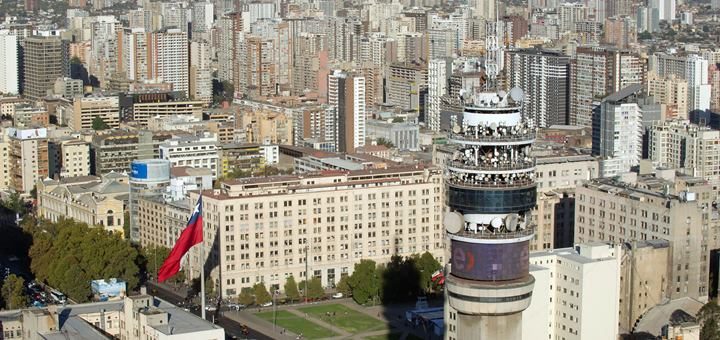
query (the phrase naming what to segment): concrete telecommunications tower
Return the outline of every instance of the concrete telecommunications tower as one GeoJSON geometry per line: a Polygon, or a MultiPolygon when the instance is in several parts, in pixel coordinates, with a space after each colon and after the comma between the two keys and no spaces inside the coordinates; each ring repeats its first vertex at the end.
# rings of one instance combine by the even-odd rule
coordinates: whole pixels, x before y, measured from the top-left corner
{"type": "Polygon", "coordinates": [[[534,279],[529,273],[529,242],[533,237],[534,229],[530,222],[530,211],[536,205],[535,163],[530,153],[536,132],[526,124],[521,113],[523,97],[522,90],[515,88],[508,94],[503,91],[485,93],[461,94],[464,105],[462,124],[454,126],[449,141],[458,147],[446,166],[447,201],[448,209],[444,221],[451,243],[451,259],[446,269],[446,298],[450,306],[457,311],[456,325],[457,339],[521,339],[522,313],[530,304],[534,279]]]}

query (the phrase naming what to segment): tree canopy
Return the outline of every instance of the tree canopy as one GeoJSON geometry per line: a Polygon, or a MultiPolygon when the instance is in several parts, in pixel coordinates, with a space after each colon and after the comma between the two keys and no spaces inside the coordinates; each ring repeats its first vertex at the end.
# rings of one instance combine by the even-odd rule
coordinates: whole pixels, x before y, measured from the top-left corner
{"type": "Polygon", "coordinates": [[[704,305],[697,313],[697,319],[701,326],[700,336],[700,340],[720,340],[720,307],[717,302],[717,300],[711,300],[704,305]]]}
{"type": "Polygon", "coordinates": [[[321,283],[320,279],[316,277],[313,277],[308,283],[308,290],[307,297],[314,300],[319,299],[323,297],[325,293],[321,283]]]}
{"type": "Polygon", "coordinates": [[[259,305],[261,305],[269,302],[273,299],[272,298],[265,285],[261,282],[262,283],[258,283],[253,286],[253,290],[255,297],[255,303],[259,305]]]}
{"type": "MultiPolygon", "coordinates": [[[[142,269],[144,269],[147,274],[153,278],[157,279],[157,273],[162,264],[169,255],[171,249],[161,246],[150,246],[141,249],[138,263],[142,269]]],[[[170,282],[175,282],[177,283],[185,281],[185,275],[184,270],[181,270],[176,274],[167,280],[170,282]]]]}
{"type": "Polygon", "coordinates": [[[381,285],[381,279],[376,269],[376,265],[375,261],[363,259],[360,263],[356,263],[354,267],[354,271],[349,280],[349,284],[353,293],[353,298],[356,303],[363,305],[369,302],[373,302],[379,297],[381,285]]]}
{"type": "Polygon", "coordinates": [[[285,294],[288,300],[292,301],[296,301],[300,299],[300,295],[299,293],[298,286],[293,276],[289,276],[286,281],[284,288],[285,294]]]}
{"type": "Polygon", "coordinates": [[[93,118],[92,123],[92,129],[97,131],[100,130],[105,130],[110,128],[108,124],[104,121],[102,117],[98,116],[97,116],[93,118]]]}
{"type": "Polygon", "coordinates": [[[5,309],[17,309],[26,307],[28,304],[28,298],[24,294],[24,279],[14,274],[10,274],[5,279],[0,290],[5,309]]]}
{"type": "Polygon", "coordinates": [[[252,305],[254,303],[254,299],[253,292],[252,288],[246,287],[242,288],[240,293],[238,296],[238,303],[248,306],[248,305],[252,305]]]}
{"type": "Polygon", "coordinates": [[[352,294],[354,300],[360,304],[375,303],[379,297],[382,303],[404,302],[412,300],[419,296],[427,294],[435,289],[435,284],[432,280],[432,274],[443,267],[438,262],[429,251],[421,254],[415,254],[409,257],[393,256],[386,265],[376,265],[373,261],[363,260],[355,266],[353,274],[349,277],[343,277],[337,285],[337,290],[342,293],[348,295],[352,294]]]}
{"type": "Polygon", "coordinates": [[[60,290],[74,300],[80,302],[88,301],[91,295],[90,280],[116,278],[126,281],[128,289],[133,289],[139,284],[138,251],[127,241],[122,239],[118,234],[109,232],[101,228],[90,228],[86,224],[66,219],[62,219],[55,223],[44,221],[37,226],[32,228],[33,242],[29,252],[31,260],[31,269],[39,281],[43,281],[60,290]]]}

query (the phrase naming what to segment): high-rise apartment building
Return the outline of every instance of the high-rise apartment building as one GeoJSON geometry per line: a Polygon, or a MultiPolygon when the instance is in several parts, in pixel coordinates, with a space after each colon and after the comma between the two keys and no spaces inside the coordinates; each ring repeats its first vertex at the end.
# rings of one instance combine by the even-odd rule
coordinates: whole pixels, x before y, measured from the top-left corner
{"type": "Polygon", "coordinates": [[[473,8],[473,12],[474,16],[480,17],[485,19],[489,21],[493,21],[497,19],[497,0],[475,0],[471,3],[473,8]]]}
{"type": "Polygon", "coordinates": [[[655,175],[639,175],[631,173],[618,178],[593,180],[578,186],[576,194],[575,235],[575,243],[596,242],[609,242],[618,243],[659,239],[668,241],[670,245],[669,267],[670,272],[667,282],[670,299],[689,297],[705,301],[709,293],[709,263],[712,250],[718,248],[718,211],[713,205],[715,195],[710,185],[703,179],[676,174],[674,170],[657,170],[655,175]]]}
{"type": "Polygon", "coordinates": [[[451,68],[452,64],[449,59],[431,59],[428,65],[428,103],[426,108],[427,112],[425,116],[425,120],[426,124],[431,131],[440,132],[440,126],[441,98],[448,94],[448,80],[452,72],[451,68]]]}
{"type": "Polygon", "coordinates": [[[687,102],[688,110],[706,110],[710,108],[712,89],[709,83],[709,70],[710,64],[707,58],[694,54],[684,56],[662,53],[656,53],[650,57],[650,70],[661,77],[669,77],[674,76],[678,78],[687,81],[687,93],[688,97],[687,102]]]}
{"type": "Polygon", "coordinates": [[[688,83],[688,110],[708,110],[710,107],[711,85],[708,84],[709,76],[708,78],[709,65],[708,60],[698,55],[691,55],[687,57],[686,72],[686,79],[688,83]]]}
{"type": "Polygon", "coordinates": [[[595,102],[610,94],[618,91],[630,85],[644,83],[646,64],[644,59],[628,50],[621,50],[606,48],[578,48],[575,59],[571,62],[570,83],[570,111],[569,124],[587,127],[592,127],[592,112],[595,102]]]}
{"type": "Polygon", "coordinates": [[[194,100],[202,101],[205,105],[209,106],[212,102],[212,78],[211,57],[211,51],[210,44],[205,41],[191,41],[190,46],[189,90],[189,97],[194,100]]]}
{"type": "Polygon", "coordinates": [[[192,4],[192,33],[209,33],[212,28],[214,20],[214,8],[213,3],[208,1],[204,2],[196,2],[192,4]]]}
{"type": "Polygon", "coordinates": [[[245,39],[239,42],[239,46],[236,51],[235,59],[238,64],[238,81],[235,85],[236,92],[254,98],[266,96],[271,96],[277,93],[277,74],[278,66],[276,62],[276,50],[277,45],[275,40],[252,36],[247,36],[245,39]]]}
{"type": "Polygon", "coordinates": [[[68,126],[75,131],[88,130],[93,129],[93,122],[97,119],[101,119],[110,129],[119,128],[119,123],[120,113],[119,98],[116,96],[104,96],[100,94],[94,94],[87,97],[75,97],[73,100],[72,114],[67,121],[68,126]]]}
{"type": "Polygon", "coordinates": [[[189,94],[189,79],[188,75],[189,63],[188,38],[187,33],[179,29],[168,29],[161,31],[151,33],[148,43],[148,64],[153,80],[164,82],[171,84],[174,91],[178,91],[183,92],[187,97],[189,94]]]}
{"type": "Polygon", "coordinates": [[[649,0],[648,4],[651,10],[657,10],[659,14],[659,19],[671,22],[671,21],[675,20],[676,14],[676,0],[649,0]]]}
{"type": "Polygon", "coordinates": [[[386,82],[386,104],[393,105],[401,108],[399,109],[416,111],[419,116],[425,113],[424,108],[428,90],[428,70],[427,66],[423,64],[405,63],[396,63],[389,66],[386,82]]]}
{"type": "Polygon", "coordinates": [[[688,175],[704,179],[711,185],[716,194],[720,194],[720,164],[717,160],[717,156],[720,152],[720,131],[692,124],[687,121],[668,121],[655,124],[648,130],[648,157],[658,166],[677,170],[688,175]]]}
{"type": "Polygon", "coordinates": [[[586,5],[578,2],[579,3],[563,3],[559,5],[557,9],[559,17],[559,28],[561,32],[567,32],[575,30],[575,23],[585,21],[587,20],[587,15],[588,9],[586,5]]]}
{"type": "Polygon", "coordinates": [[[7,31],[0,31],[0,58],[3,62],[0,66],[0,93],[9,94],[18,94],[20,89],[19,86],[19,58],[17,37],[7,31]]]}
{"type": "Polygon", "coordinates": [[[23,94],[29,98],[38,99],[46,96],[48,91],[53,89],[54,82],[58,77],[62,77],[64,73],[62,64],[63,56],[63,44],[59,36],[32,36],[24,39],[24,51],[23,55],[24,65],[24,79],[23,94]]]}
{"type": "Polygon", "coordinates": [[[636,84],[627,87],[604,98],[600,104],[595,110],[593,117],[593,154],[601,158],[599,176],[604,177],[614,176],[629,171],[633,167],[638,165],[642,156],[642,111],[637,99],[644,86],[640,84],[636,84]]]}
{"type": "MultiPolygon", "coordinates": [[[[440,225],[442,206],[442,175],[439,169],[410,167],[382,170],[358,170],[341,174],[328,172],[295,176],[281,176],[262,178],[249,178],[223,182],[220,189],[202,192],[205,215],[205,253],[213,264],[212,279],[217,280],[218,290],[223,297],[234,296],[244,288],[263,282],[266,286],[281,290],[287,277],[292,275],[299,280],[319,278],[324,286],[333,286],[344,276],[352,274],[354,265],[362,259],[370,259],[380,263],[388,262],[393,255],[407,256],[428,251],[442,262],[444,255],[443,232],[440,225]]],[[[158,216],[141,227],[164,232],[163,217],[158,216]]],[[[199,268],[198,263],[205,262],[196,251],[191,251],[189,266],[199,268]]],[[[190,193],[191,201],[197,200],[197,193],[190,193]]]]}
{"type": "Polygon", "coordinates": [[[653,73],[649,73],[647,82],[648,88],[648,95],[653,97],[661,104],[666,105],[666,111],[665,118],[670,119],[688,119],[688,86],[686,81],[673,75],[666,78],[659,77],[653,73]]]}
{"type": "Polygon", "coordinates": [[[613,45],[619,48],[628,48],[633,44],[637,43],[637,29],[635,20],[627,16],[614,16],[605,19],[604,26],[604,33],[602,42],[609,45],[613,45]]]}
{"type": "Polygon", "coordinates": [[[354,152],[355,148],[361,147],[365,145],[366,128],[365,123],[367,119],[366,114],[366,97],[365,78],[352,73],[339,70],[335,70],[328,78],[328,104],[336,107],[337,113],[337,138],[336,143],[338,152],[354,152]]]}
{"type": "Polygon", "coordinates": [[[536,49],[508,51],[508,66],[509,88],[517,87],[523,90],[525,94],[524,101],[524,113],[529,117],[529,121],[533,127],[547,127],[553,125],[564,125],[568,124],[570,91],[570,57],[558,52],[536,49]]]}
{"type": "Polygon", "coordinates": [[[29,193],[35,186],[38,181],[47,178],[49,173],[47,128],[25,129],[14,129],[12,128],[7,130],[8,136],[8,149],[10,183],[13,190],[20,193],[29,193]]]}

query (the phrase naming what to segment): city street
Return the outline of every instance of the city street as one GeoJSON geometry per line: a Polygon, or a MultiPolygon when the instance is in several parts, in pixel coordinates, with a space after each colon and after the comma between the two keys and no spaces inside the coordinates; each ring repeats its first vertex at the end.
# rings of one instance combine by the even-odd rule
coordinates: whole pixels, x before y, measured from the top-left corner
{"type": "MultiPolygon", "coordinates": [[[[248,335],[243,335],[242,332],[243,325],[224,316],[223,317],[221,311],[206,311],[206,319],[211,322],[213,321],[213,317],[217,317],[217,324],[225,329],[227,339],[246,339],[269,340],[274,339],[261,333],[254,329],[248,327],[247,330],[249,331],[248,335]]],[[[152,282],[147,282],[148,291],[155,291],[154,295],[176,305],[184,300],[183,296],[177,292],[169,289],[164,285],[157,285],[152,282]]],[[[190,311],[199,316],[201,311],[198,309],[190,311]]]]}

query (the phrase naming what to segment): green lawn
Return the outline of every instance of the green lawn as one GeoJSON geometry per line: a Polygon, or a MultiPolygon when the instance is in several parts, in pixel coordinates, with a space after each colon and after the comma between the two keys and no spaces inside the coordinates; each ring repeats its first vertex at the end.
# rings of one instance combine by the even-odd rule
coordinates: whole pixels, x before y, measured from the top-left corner
{"type": "Polygon", "coordinates": [[[352,334],[363,333],[369,331],[374,331],[389,328],[386,323],[340,304],[328,304],[302,308],[297,309],[310,315],[344,330],[352,334]],[[328,316],[327,313],[331,314],[334,312],[336,316],[328,316]]]}
{"type": "MultiPolygon", "coordinates": [[[[303,334],[304,338],[311,339],[317,339],[330,337],[338,335],[336,333],[315,323],[287,311],[277,311],[277,326],[288,330],[297,334],[303,334]]],[[[254,314],[272,324],[273,322],[273,312],[263,312],[254,314]]]]}

